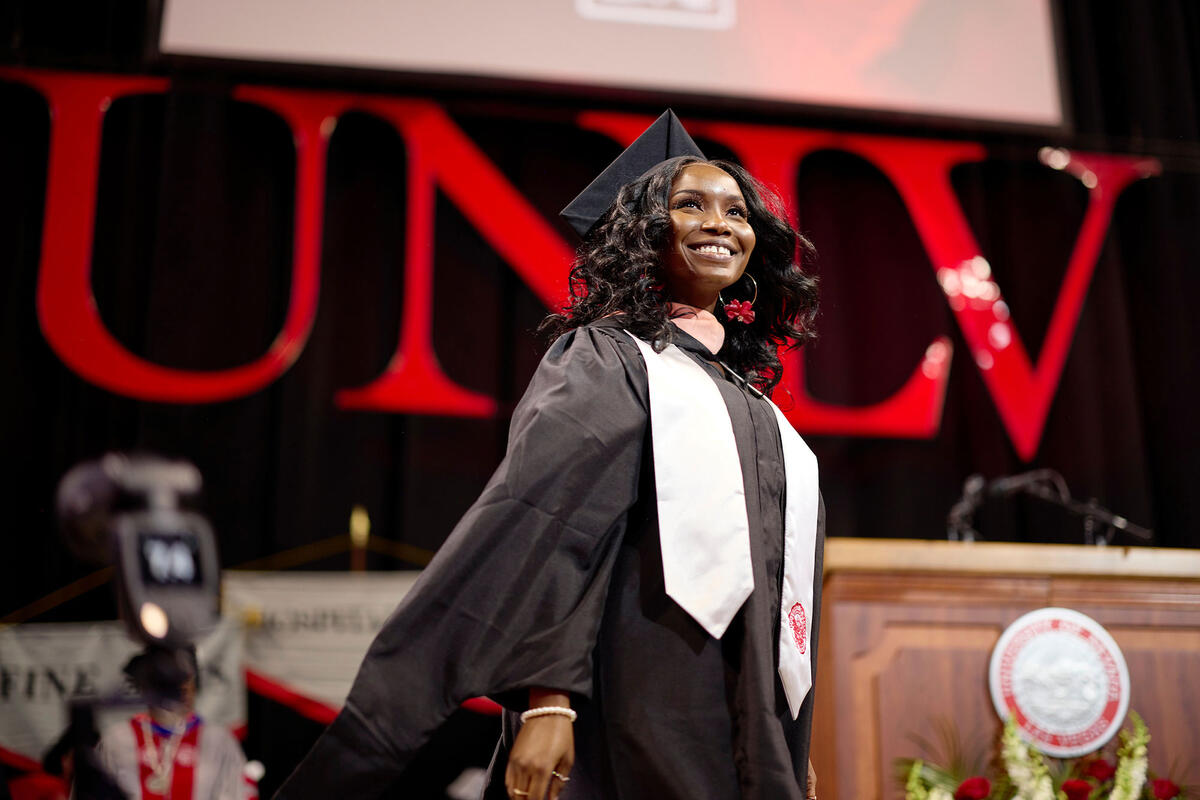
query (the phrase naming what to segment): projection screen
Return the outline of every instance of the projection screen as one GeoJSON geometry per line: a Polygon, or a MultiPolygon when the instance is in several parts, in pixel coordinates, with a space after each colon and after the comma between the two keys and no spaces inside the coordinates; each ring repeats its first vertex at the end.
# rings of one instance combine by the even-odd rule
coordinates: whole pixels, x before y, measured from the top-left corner
{"type": "Polygon", "coordinates": [[[165,0],[159,48],[164,54],[512,79],[573,86],[600,86],[933,115],[1047,126],[1061,126],[1063,118],[1050,0],[504,0],[165,0]]]}

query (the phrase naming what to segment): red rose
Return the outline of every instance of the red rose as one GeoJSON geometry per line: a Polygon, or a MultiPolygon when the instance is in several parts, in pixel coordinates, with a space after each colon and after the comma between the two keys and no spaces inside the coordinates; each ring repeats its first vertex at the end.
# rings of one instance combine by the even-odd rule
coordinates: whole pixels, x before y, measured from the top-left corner
{"type": "Polygon", "coordinates": [[[1088,765],[1086,771],[1086,775],[1102,782],[1112,779],[1115,774],[1116,768],[1104,759],[1097,759],[1088,765]]]}
{"type": "Polygon", "coordinates": [[[1067,796],[1069,800],[1087,800],[1092,790],[1092,785],[1083,780],[1077,779],[1073,779],[1067,781],[1062,784],[1061,789],[1067,796]]]}
{"type": "Polygon", "coordinates": [[[991,788],[990,783],[986,778],[979,776],[976,776],[965,779],[959,786],[954,794],[954,800],[984,800],[990,794],[991,788]]]}
{"type": "Polygon", "coordinates": [[[1156,800],[1169,800],[1176,797],[1180,792],[1180,787],[1167,779],[1156,779],[1152,781],[1152,791],[1156,800]]]}

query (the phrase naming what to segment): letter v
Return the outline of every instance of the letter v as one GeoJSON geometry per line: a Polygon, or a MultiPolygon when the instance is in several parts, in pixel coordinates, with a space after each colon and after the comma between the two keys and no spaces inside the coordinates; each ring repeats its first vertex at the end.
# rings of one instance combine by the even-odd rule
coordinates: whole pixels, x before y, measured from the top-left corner
{"type": "Polygon", "coordinates": [[[1063,168],[1080,179],[1089,190],[1088,204],[1051,317],[1038,363],[1034,366],[1013,323],[997,286],[950,185],[949,170],[955,164],[942,156],[948,153],[940,143],[878,139],[858,136],[855,150],[869,156],[891,179],[904,200],[1005,427],[1020,459],[1031,462],[1037,451],[1048,415],[1118,196],[1134,180],[1159,173],[1158,161],[1131,156],[1056,152],[1068,156],[1063,168]]]}

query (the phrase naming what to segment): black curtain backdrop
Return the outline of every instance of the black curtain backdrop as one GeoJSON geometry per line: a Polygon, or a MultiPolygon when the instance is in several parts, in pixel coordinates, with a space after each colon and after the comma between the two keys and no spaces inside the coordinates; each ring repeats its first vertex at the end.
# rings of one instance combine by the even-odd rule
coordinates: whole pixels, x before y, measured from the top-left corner
{"type": "MultiPolygon", "coordinates": [[[[830,113],[764,111],[739,120],[982,141],[989,159],[955,169],[952,182],[1031,354],[1036,357],[1087,199],[1080,182],[1036,163],[1036,148],[1045,143],[1157,156],[1165,174],[1133,185],[1119,201],[1036,458],[1026,465],[1016,456],[930,269],[928,259],[895,189],[872,165],[846,152],[817,152],[803,162],[797,181],[801,225],[819,248],[823,301],[819,340],[807,353],[809,390],[825,401],[864,405],[896,391],[936,335],[949,334],[956,348],[942,428],[931,441],[809,436],[821,460],[831,535],[936,538],[967,474],[994,477],[1036,467],[1057,468],[1074,490],[1156,530],[1156,546],[1197,546],[1199,517],[1189,491],[1198,475],[1200,426],[1191,410],[1200,375],[1196,356],[1200,189],[1196,90],[1200,11],[1184,1],[1106,8],[1084,1],[1057,4],[1072,132],[1055,137],[830,113]]],[[[546,310],[445,198],[437,204],[433,341],[448,376],[462,385],[498,398],[500,414],[484,420],[339,411],[332,400],[335,390],[365,384],[380,373],[395,348],[403,289],[405,143],[391,127],[366,113],[342,118],[330,146],[320,307],[312,335],[298,362],[267,390],[234,401],[185,406],[134,401],[93,387],[65,369],[40,336],[34,306],[49,129],[45,102],[27,87],[0,83],[5,124],[0,131],[0,231],[4,308],[0,356],[8,379],[0,419],[13,467],[1,490],[9,521],[0,572],[0,613],[8,614],[93,569],[69,557],[55,533],[50,505],[56,480],[70,465],[112,449],[145,449],[192,459],[207,478],[204,506],[219,533],[223,564],[232,566],[343,532],[353,504],[367,507],[377,536],[435,550],[484,483],[503,453],[508,417],[545,345],[532,331],[546,310]]],[[[618,152],[617,144],[572,125],[575,111],[599,106],[648,111],[644,104],[516,89],[485,94],[464,86],[417,86],[342,71],[270,72],[268,67],[166,63],[146,53],[157,10],[113,2],[55,14],[54,3],[18,2],[0,17],[9,64],[167,75],[169,93],[115,101],[104,126],[93,279],[102,318],[124,346],[160,364],[206,370],[249,361],[264,351],[282,323],[290,277],[294,149],[282,119],[228,96],[234,83],[277,83],[371,90],[433,98],[564,236],[555,212],[618,152]]],[[[1075,542],[1079,525],[1035,500],[987,503],[978,521],[986,539],[1075,542]]],[[[97,590],[42,616],[43,620],[88,618],[112,613],[107,594],[97,590]]],[[[719,120],[722,107],[697,105],[681,111],[719,120]]],[[[404,566],[393,558],[372,555],[372,568],[404,566]]],[[[344,569],[344,556],[311,566],[344,569]]],[[[729,155],[713,142],[700,141],[711,155],[729,155]]]]}
{"type": "MultiPolygon", "coordinates": [[[[1190,0],[1118,4],[1064,0],[1056,3],[1071,131],[1052,136],[811,110],[738,109],[694,99],[674,105],[684,116],[981,141],[989,158],[953,171],[953,185],[1032,355],[1036,359],[1087,198],[1078,180],[1037,165],[1036,150],[1045,143],[1158,157],[1165,173],[1126,189],[1116,209],[1037,455],[1029,465],[1018,459],[931,271],[928,258],[895,189],[871,164],[844,152],[818,152],[805,160],[797,178],[800,223],[819,249],[823,299],[819,341],[806,352],[810,392],[825,401],[866,405],[898,389],[936,335],[949,335],[956,348],[941,431],[930,441],[808,436],[820,459],[830,536],[941,538],[947,511],[970,473],[994,477],[1043,466],[1061,471],[1077,498],[1092,498],[1154,531],[1158,547],[1200,547],[1200,519],[1192,491],[1200,476],[1200,422],[1193,410],[1200,383],[1200,270],[1200,9],[1190,0]]],[[[499,414],[484,420],[339,411],[332,395],[376,378],[395,349],[403,296],[405,144],[393,128],[364,113],[342,118],[330,146],[320,304],[315,327],[299,361],[265,391],[233,401],[189,406],[137,402],[90,386],[63,366],[40,335],[35,304],[50,122],[44,100],[28,88],[0,82],[0,368],[0,437],[10,466],[0,484],[5,520],[0,556],[0,618],[95,570],[70,556],[56,533],[51,506],[56,481],[71,465],[109,450],[149,450],[191,459],[206,477],[203,507],[218,532],[223,566],[230,567],[345,532],[353,504],[368,508],[374,536],[435,550],[482,487],[504,452],[508,417],[546,345],[532,332],[546,309],[444,197],[437,204],[433,341],[446,372],[456,383],[498,398],[499,414]]],[[[16,1],[0,7],[0,60],[11,65],[162,75],[172,79],[167,95],[118,100],[105,120],[93,271],[94,291],[106,324],[127,348],[163,365],[208,370],[246,362],[263,353],[282,324],[290,278],[294,155],[290,132],[280,118],[229,98],[232,85],[252,82],[387,92],[434,99],[553,225],[559,208],[619,151],[617,144],[572,125],[574,112],[595,107],[657,113],[663,102],[516,87],[498,90],[361,73],[163,61],[153,56],[157,3],[16,1]]],[[[1080,541],[1079,524],[1036,501],[987,502],[977,520],[985,539],[1020,541],[1080,541]]],[[[268,795],[315,734],[286,722],[287,714],[257,699],[248,750],[268,762],[268,795]]],[[[97,619],[116,614],[109,591],[97,588],[38,616],[35,621],[97,619]]],[[[372,553],[372,570],[416,566],[372,553]]],[[[345,570],[345,555],[305,565],[345,570]]],[[[716,143],[701,140],[706,153],[728,156],[716,143]]]]}

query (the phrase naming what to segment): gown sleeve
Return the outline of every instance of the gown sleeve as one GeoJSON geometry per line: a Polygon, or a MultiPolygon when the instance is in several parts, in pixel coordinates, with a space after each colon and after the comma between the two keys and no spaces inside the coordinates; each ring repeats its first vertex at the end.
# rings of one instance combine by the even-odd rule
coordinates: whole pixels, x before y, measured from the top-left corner
{"type": "Polygon", "coordinates": [[[374,640],[360,668],[344,708],[275,797],[280,798],[376,797],[384,791],[438,726],[468,697],[487,695],[515,709],[525,708],[528,688],[543,687],[588,697],[592,686],[592,656],[614,560],[626,523],[626,511],[635,503],[648,415],[645,371],[634,343],[619,331],[582,327],[559,338],[543,359],[513,416],[506,456],[484,490],[374,640]]]}

